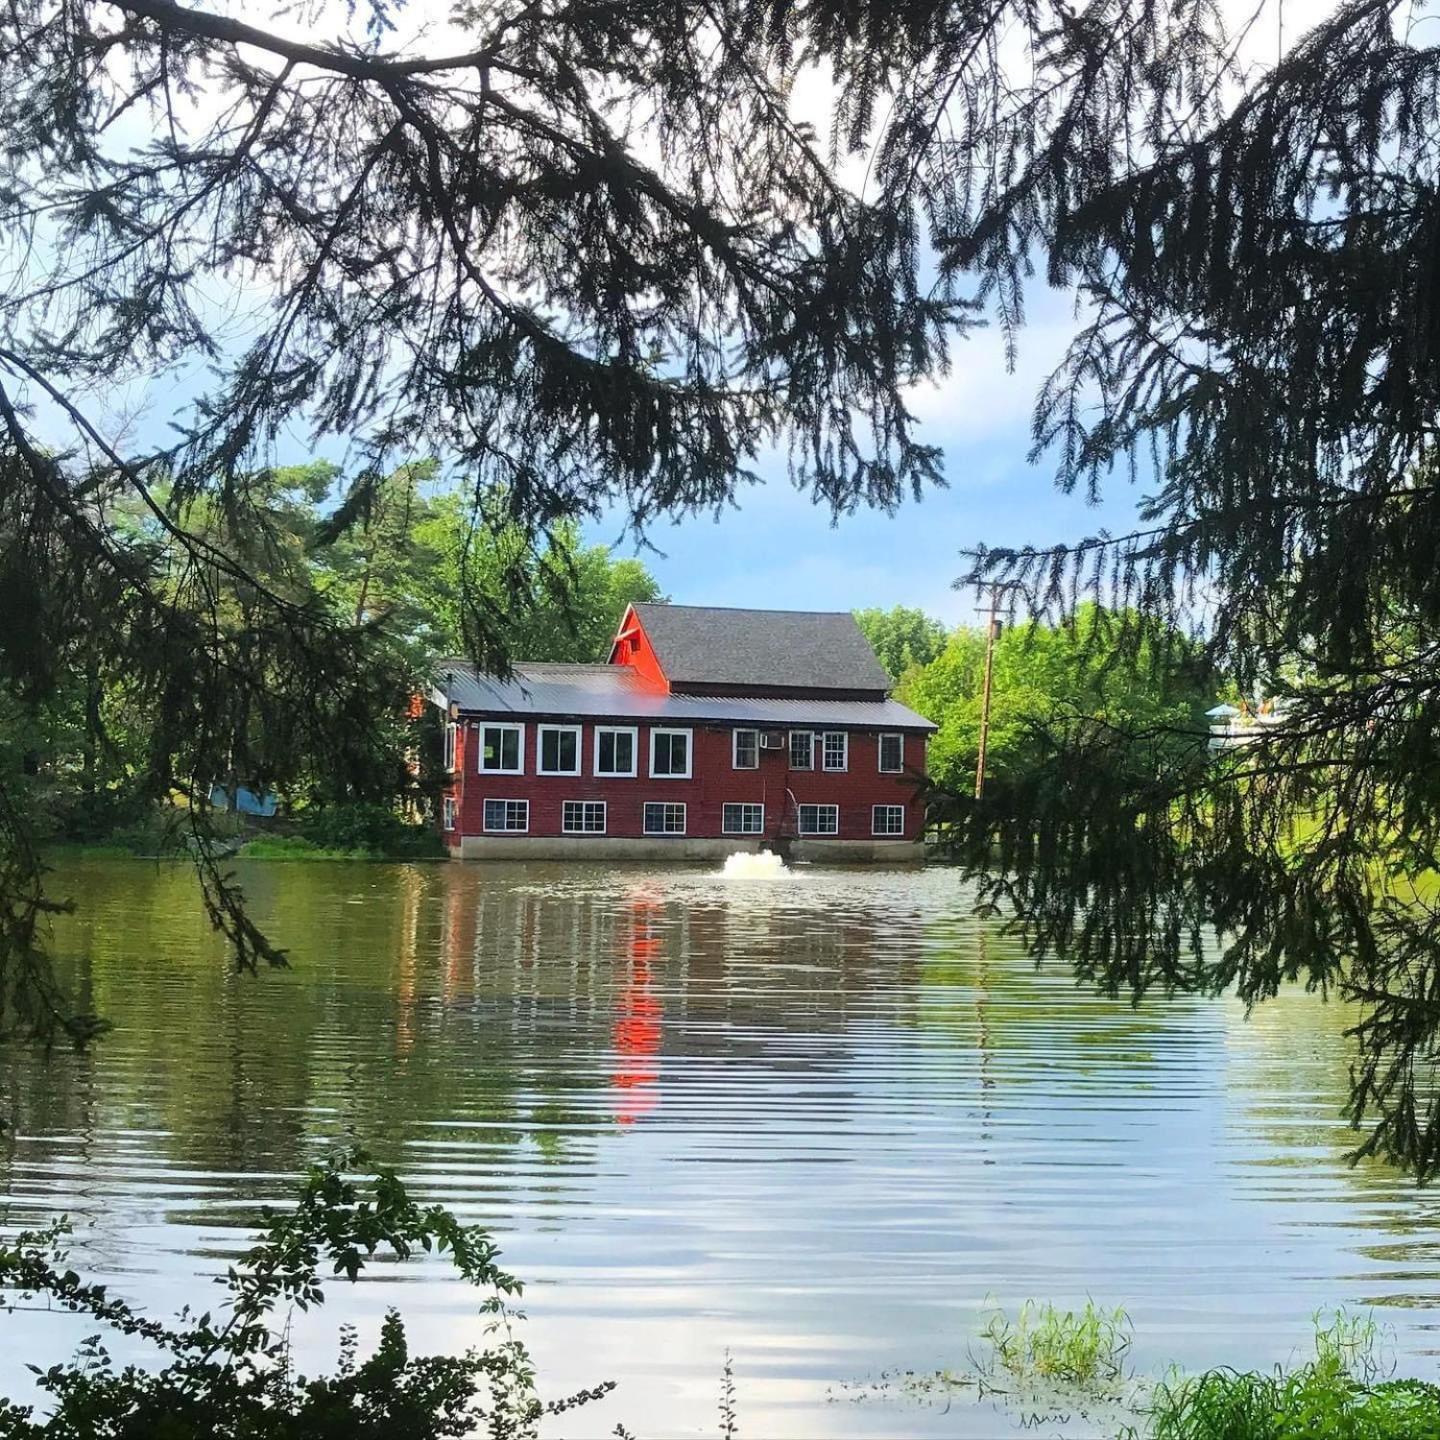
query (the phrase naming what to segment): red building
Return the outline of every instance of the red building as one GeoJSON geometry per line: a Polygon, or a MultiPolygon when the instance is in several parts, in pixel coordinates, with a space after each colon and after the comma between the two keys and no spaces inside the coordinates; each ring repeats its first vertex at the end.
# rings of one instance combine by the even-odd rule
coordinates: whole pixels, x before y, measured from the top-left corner
{"type": "Polygon", "coordinates": [[[637,604],[627,609],[606,664],[519,663],[510,679],[498,680],[461,661],[443,661],[432,699],[447,715],[442,826],[452,853],[461,858],[586,856],[705,858],[787,842],[804,858],[872,860],[919,859],[923,816],[917,788],[924,775],[930,722],[891,698],[889,678],[851,615],[637,604]]]}

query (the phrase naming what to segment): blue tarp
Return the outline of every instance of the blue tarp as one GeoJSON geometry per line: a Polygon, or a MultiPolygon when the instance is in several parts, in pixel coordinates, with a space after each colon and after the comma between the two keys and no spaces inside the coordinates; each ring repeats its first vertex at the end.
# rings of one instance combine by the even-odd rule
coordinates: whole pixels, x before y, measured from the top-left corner
{"type": "Polygon", "coordinates": [[[241,814],[265,818],[273,817],[277,810],[276,796],[269,792],[257,793],[245,786],[237,786],[233,805],[227,788],[216,784],[211,791],[210,802],[216,809],[233,810],[241,814]]]}

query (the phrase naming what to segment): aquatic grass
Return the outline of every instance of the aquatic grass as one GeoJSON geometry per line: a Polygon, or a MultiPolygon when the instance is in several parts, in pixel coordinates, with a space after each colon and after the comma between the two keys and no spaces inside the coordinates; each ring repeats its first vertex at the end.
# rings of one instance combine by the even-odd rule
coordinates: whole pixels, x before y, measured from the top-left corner
{"type": "Polygon", "coordinates": [[[1132,1344],[1133,1326],[1124,1308],[1105,1309],[1088,1299],[1081,1310],[1062,1310],[1050,1302],[1025,1301],[1013,1322],[1003,1310],[994,1310],[981,1332],[981,1339],[992,1348],[992,1368],[1002,1369],[1016,1379],[1062,1383],[1082,1388],[1108,1388],[1123,1377],[1124,1359],[1132,1344]]]}

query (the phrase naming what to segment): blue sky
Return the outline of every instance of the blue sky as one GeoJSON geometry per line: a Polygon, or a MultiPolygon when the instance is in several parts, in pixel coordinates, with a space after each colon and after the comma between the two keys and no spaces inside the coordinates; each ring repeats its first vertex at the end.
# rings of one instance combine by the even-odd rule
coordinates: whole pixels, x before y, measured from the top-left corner
{"type": "MultiPolygon", "coordinates": [[[[829,609],[917,605],[952,624],[973,621],[974,592],[953,590],[952,582],[963,567],[959,551],[976,544],[1048,544],[1082,538],[1104,528],[1116,533],[1131,525],[1139,493],[1120,471],[1110,480],[1098,506],[1055,490],[1052,463],[1028,464],[1030,418],[1036,393],[1074,331],[1064,302],[1058,298],[1035,307],[1041,318],[1022,332],[1016,369],[1007,373],[1001,338],[985,329],[952,347],[953,371],[936,387],[917,393],[912,407],[924,423],[924,437],[944,448],[947,487],[903,506],[894,516],[862,511],[831,525],[829,514],[792,489],[782,462],[770,466],[774,478],[743,493],[739,507],[716,519],[694,518],[653,528],[648,539],[659,550],[644,557],[670,599],[683,603],[829,609]]],[[[590,539],[611,544],[621,532],[619,522],[589,527],[590,539]]],[[[621,540],[619,551],[633,554],[634,546],[621,540]]]]}

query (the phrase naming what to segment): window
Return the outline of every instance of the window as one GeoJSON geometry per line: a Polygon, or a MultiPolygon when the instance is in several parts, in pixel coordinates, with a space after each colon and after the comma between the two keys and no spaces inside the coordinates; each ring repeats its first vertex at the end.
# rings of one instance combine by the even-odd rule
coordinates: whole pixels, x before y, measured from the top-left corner
{"type": "Polygon", "coordinates": [[[838,805],[800,804],[798,808],[798,826],[800,835],[838,835],[838,805]]]}
{"type": "Polygon", "coordinates": [[[651,729],[650,776],[657,778],[691,778],[691,731],[687,729],[656,729],[651,729]]]}
{"type": "Polygon", "coordinates": [[[879,771],[887,773],[899,773],[903,770],[904,756],[904,746],[903,735],[896,733],[882,733],[879,737],[879,771]]]}
{"type": "Polygon", "coordinates": [[[565,801],[562,808],[562,832],[569,834],[604,834],[606,830],[606,803],[589,801],[565,801]]]}
{"type": "Polygon", "coordinates": [[[872,834],[876,836],[903,836],[905,832],[905,807],[901,805],[875,805],[872,809],[872,834]]]}
{"type": "Polygon", "coordinates": [[[629,727],[597,727],[595,734],[594,775],[601,776],[631,778],[636,777],[637,729],[629,727]]]}
{"type": "Polygon", "coordinates": [[[756,769],[759,765],[759,731],[752,729],[736,729],[733,733],[733,769],[756,769]]]}
{"type": "Polygon", "coordinates": [[[764,829],[764,808],[763,804],[738,803],[725,803],[722,808],[722,832],[726,834],[762,834],[764,829]]]}
{"type": "Polygon", "coordinates": [[[450,796],[445,796],[442,803],[443,827],[446,831],[455,829],[456,819],[456,803],[454,798],[450,796]]]}
{"type": "Polygon", "coordinates": [[[478,766],[479,771],[486,773],[523,774],[523,740],[524,726],[517,724],[492,724],[481,726],[478,766]]]}
{"type": "Polygon", "coordinates": [[[823,737],[823,769],[827,771],[843,771],[847,769],[848,761],[848,736],[846,732],[826,732],[823,737]]]}
{"type": "Polygon", "coordinates": [[[798,770],[813,770],[814,736],[812,732],[804,731],[791,731],[789,736],[790,758],[790,768],[798,770]]]}
{"type": "Polygon", "coordinates": [[[444,731],[444,742],[443,761],[444,769],[448,772],[454,771],[456,762],[457,744],[457,726],[454,722],[446,724],[444,731]]]}
{"type": "Polygon", "coordinates": [[[485,799],[483,814],[483,829],[488,832],[528,832],[529,802],[524,800],[485,799]]]}
{"type": "Polygon", "coordinates": [[[542,725],[538,727],[538,752],[537,773],[541,775],[579,775],[581,770],[580,761],[581,729],[577,726],[564,726],[542,725]]]}
{"type": "Polygon", "coordinates": [[[643,820],[644,833],[648,835],[684,835],[686,827],[686,805],[682,803],[656,802],[648,802],[644,805],[643,820]]]}

